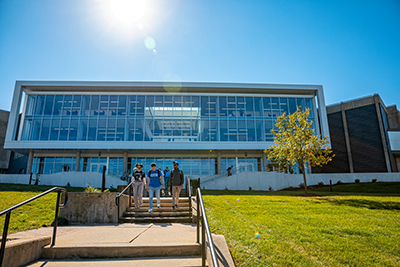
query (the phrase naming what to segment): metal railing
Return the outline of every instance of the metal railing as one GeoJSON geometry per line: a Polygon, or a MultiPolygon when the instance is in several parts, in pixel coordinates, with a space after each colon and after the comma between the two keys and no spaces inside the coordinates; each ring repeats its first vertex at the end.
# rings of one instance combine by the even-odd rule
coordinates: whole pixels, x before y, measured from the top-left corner
{"type": "Polygon", "coordinates": [[[201,244],[202,248],[201,250],[202,262],[202,266],[206,266],[205,262],[206,258],[206,242],[205,238],[207,233],[207,237],[211,254],[212,262],[214,267],[219,267],[218,261],[216,255],[215,248],[213,242],[213,241],[209,227],[207,218],[203,201],[200,188],[197,188],[196,200],[197,204],[197,243],[200,243],[200,218],[202,222],[201,224],[202,232],[202,240],[201,244]]]}
{"type": "Polygon", "coordinates": [[[18,204],[1,212],[0,211],[0,216],[5,215],[6,215],[3,232],[0,253],[0,267],[2,266],[5,250],[5,245],[6,245],[8,229],[10,220],[11,212],[16,209],[35,200],[48,194],[54,191],[57,191],[57,198],[54,224],[52,241],[51,246],[55,245],[57,226],[58,222],[58,218],[59,208],[65,206],[67,202],[67,190],[64,188],[58,187],[54,187],[36,196],[18,204]],[[64,203],[60,205],[60,199],[61,191],[65,192],[64,193],[64,203]]]}
{"type": "Polygon", "coordinates": [[[120,216],[119,216],[120,214],[119,209],[120,199],[121,195],[125,193],[126,190],[130,189],[129,196],[129,203],[131,203],[132,192],[132,188],[133,182],[130,183],[130,184],[126,186],[122,192],[118,195],[116,197],[115,202],[118,207],[117,208],[117,215],[118,215],[117,219],[119,220],[120,216]]]}

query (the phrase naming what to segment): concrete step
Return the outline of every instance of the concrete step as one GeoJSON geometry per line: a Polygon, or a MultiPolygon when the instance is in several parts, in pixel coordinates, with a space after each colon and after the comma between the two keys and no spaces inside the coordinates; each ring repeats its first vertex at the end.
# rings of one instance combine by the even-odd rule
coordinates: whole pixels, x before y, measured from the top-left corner
{"type": "Polygon", "coordinates": [[[147,212],[124,212],[123,217],[191,217],[191,213],[188,211],[167,211],[169,212],[161,211],[157,211],[160,209],[153,209],[155,210],[151,213],[147,212]]]}
{"type": "Polygon", "coordinates": [[[43,266],[50,267],[104,267],[114,266],[119,267],[125,266],[148,267],[179,267],[183,266],[192,267],[201,266],[201,257],[197,256],[184,257],[168,257],[140,258],[111,259],[83,259],[61,260],[40,260],[36,262],[30,264],[25,266],[32,267],[39,267],[43,266]]]}
{"type": "MultiPolygon", "coordinates": [[[[178,209],[179,208],[189,209],[189,203],[179,203],[178,205],[178,209]]],[[[161,208],[171,208],[172,210],[172,203],[160,203],[161,208]]],[[[149,208],[149,203],[143,203],[141,207],[142,208],[149,208]]],[[[157,203],[155,202],[153,202],[153,208],[157,208],[157,203]]],[[[135,209],[135,205],[133,204],[131,204],[131,208],[135,209]]]]}
{"type": "MultiPolygon", "coordinates": [[[[161,197],[160,199],[161,203],[172,203],[172,198],[170,197],[161,197]]],[[[189,198],[187,197],[181,197],[183,198],[179,198],[179,203],[187,203],[189,202],[189,198]]],[[[143,197],[142,200],[143,198],[143,203],[147,203],[149,202],[149,198],[147,197],[143,197]]],[[[157,198],[153,197],[153,203],[157,200],[155,199],[157,198]]]]}
{"type": "MultiPolygon", "coordinates": [[[[186,207],[182,207],[180,204],[178,208],[172,209],[172,206],[162,206],[159,208],[158,209],[156,205],[154,206],[153,207],[153,211],[168,212],[179,212],[183,211],[186,212],[191,212],[191,210],[188,206],[186,207]]],[[[149,208],[148,206],[143,206],[137,209],[133,207],[127,208],[126,212],[148,212],[149,208]]]]}
{"type": "Polygon", "coordinates": [[[147,216],[149,217],[122,217],[119,219],[119,223],[191,223],[192,219],[189,217],[153,217],[147,216]]]}

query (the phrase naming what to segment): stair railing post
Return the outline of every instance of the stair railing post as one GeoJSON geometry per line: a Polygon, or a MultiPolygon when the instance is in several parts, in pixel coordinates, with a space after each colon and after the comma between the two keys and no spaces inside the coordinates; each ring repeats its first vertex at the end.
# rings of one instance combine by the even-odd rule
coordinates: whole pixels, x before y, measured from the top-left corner
{"type": "Polygon", "coordinates": [[[197,221],[196,219],[197,223],[197,243],[200,243],[199,234],[199,224],[200,216],[199,212],[200,214],[199,205],[199,195],[197,192],[196,196],[197,208],[196,212],[197,214],[197,221]]]}
{"type": "Polygon", "coordinates": [[[203,267],[207,266],[205,265],[206,257],[206,249],[205,230],[204,215],[203,213],[202,220],[202,265],[203,267]]]}
{"type": "Polygon", "coordinates": [[[56,235],[57,228],[58,222],[59,205],[60,199],[61,191],[58,191],[57,194],[57,199],[56,206],[55,217],[53,231],[53,235],[52,242],[51,246],[53,246],[55,245],[56,235]]]}
{"type": "Polygon", "coordinates": [[[5,247],[7,239],[7,235],[9,224],[10,219],[11,211],[6,214],[6,216],[3,231],[1,246],[0,253],[0,267],[2,266],[5,251],[5,247]]]}

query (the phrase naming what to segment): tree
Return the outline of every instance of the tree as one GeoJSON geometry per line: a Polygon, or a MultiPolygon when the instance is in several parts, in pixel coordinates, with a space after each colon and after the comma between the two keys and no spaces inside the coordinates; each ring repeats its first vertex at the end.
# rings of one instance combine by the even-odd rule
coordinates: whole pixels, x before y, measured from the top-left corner
{"type": "Polygon", "coordinates": [[[285,166],[289,165],[293,166],[298,165],[303,175],[305,190],[305,194],[308,194],[305,170],[309,167],[321,166],[331,161],[334,155],[329,147],[328,135],[324,137],[316,135],[312,127],[313,121],[309,120],[310,109],[306,109],[303,113],[299,106],[297,111],[291,114],[286,115],[285,113],[278,117],[275,125],[280,131],[271,130],[271,132],[274,136],[274,145],[263,152],[268,153],[268,158],[280,163],[281,165],[285,166]]]}

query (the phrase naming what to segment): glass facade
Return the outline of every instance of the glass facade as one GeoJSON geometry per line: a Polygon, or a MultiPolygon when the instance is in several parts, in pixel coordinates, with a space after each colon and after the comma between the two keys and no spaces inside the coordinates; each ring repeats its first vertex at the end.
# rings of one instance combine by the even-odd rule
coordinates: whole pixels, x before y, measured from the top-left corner
{"type": "Polygon", "coordinates": [[[219,96],[202,96],[169,94],[161,95],[38,95],[32,95],[27,96],[21,140],[60,141],[133,141],[156,142],[267,142],[273,141],[270,131],[274,126],[276,117],[284,113],[294,113],[299,106],[311,109],[310,119],[314,121],[313,98],[279,97],[219,96]]]}

